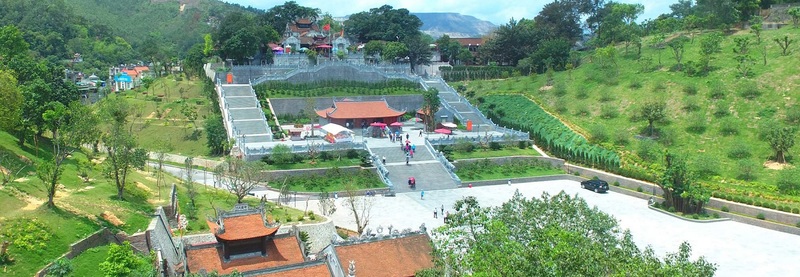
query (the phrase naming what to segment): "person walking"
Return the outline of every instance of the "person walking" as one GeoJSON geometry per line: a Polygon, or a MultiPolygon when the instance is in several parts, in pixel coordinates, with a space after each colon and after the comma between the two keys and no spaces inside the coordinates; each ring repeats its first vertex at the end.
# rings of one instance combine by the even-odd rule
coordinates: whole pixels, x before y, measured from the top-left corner
{"type": "Polygon", "coordinates": [[[419,133],[419,137],[422,137],[423,133],[423,130],[420,130],[419,133]]]}
{"type": "Polygon", "coordinates": [[[441,214],[444,215],[444,205],[442,205],[441,208],[441,214]]]}
{"type": "Polygon", "coordinates": [[[408,153],[406,153],[406,165],[409,165],[410,157],[408,153]]]}
{"type": "Polygon", "coordinates": [[[410,136],[407,132],[406,137],[406,139],[409,140],[410,138],[410,136]]]}
{"type": "Polygon", "coordinates": [[[382,161],[385,166],[386,163],[386,157],[384,156],[382,156],[382,161]]]}
{"type": "Polygon", "coordinates": [[[409,150],[410,156],[412,159],[414,155],[414,151],[413,150],[409,150]]]}
{"type": "Polygon", "coordinates": [[[421,200],[425,199],[424,198],[424,190],[421,190],[421,200]]]}
{"type": "Polygon", "coordinates": [[[434,212],[434,218],[438,218],[437,215],[437,211],[438,213],[437,209],[434,208],[433,214],[434,212]]]}

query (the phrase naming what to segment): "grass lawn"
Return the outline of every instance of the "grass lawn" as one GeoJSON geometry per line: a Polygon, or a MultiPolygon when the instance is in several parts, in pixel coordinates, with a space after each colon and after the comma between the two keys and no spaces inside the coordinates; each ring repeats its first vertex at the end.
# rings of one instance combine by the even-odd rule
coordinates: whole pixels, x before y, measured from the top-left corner
{"type": "Polygon", "coordinates": [[[89,249],[88,249],[78,256],[73,259],[72,260],[74,270],[70,276],[92,276],[98,274],[99,264],[105,261],[107,253],[110,247],[109,245],[105,245],[89,249]]]}
{"type": "Polygon", "coordinates": [[[193,128],[187,128],[182,125],[162,125],[165,123],[135,123],[133,128],[137,135],[137,141],[142,147],[154,146],[161,141],[167,142],[171,145],[172,149],[169,153],[195,157],[198,156],[207,156],[209,153],[207,146],[206,132],[200,128],[196,136],[193,128]]]}
{"type": "Polygon", "coordinates": [[[264,169],[271,170],[295,170],[300,169],[323,168],[342,167],[357,166],[361,166],[361,160],[357,158],[353,159],[343,158],[340,160],[324,160],[318,159],[312,164],[308,159],[298,163],[288,164],[277,164],[267,165],[264,169]]]}
{"type": "Polygon", "coordinates": [[[540,156],[536,150],[532,149],[521,149],[514,147],[515,148],[508,147],[510,148],[506,148],[498,150],[478,150],[470,152],[461,152],[455,151],[451,153],[449,158],[455,160],[464,159],[487,158],[499,157],[514,156],[540,156]]]}
{"type": "Polygon", "coordinates": [[[466,174],[462,175],[458,175],[463,178],[463,182],[475,181],[496,180],[502,180],[512,178],[530,177],[543,176],[565,174],[564,170],[559,169],[555,168],[536,168],[532,167],[522,171],[502,172],[500,171],[486,172],[473,175],[466,174]]]}
{"type": "MultiPolygon", "coordinates": [[[[555,73],[552,80],[553,86],[545,86],[548,81],[545,74],[499,80],[467,81],[450,84],[455,87],[463,86],[478,106],[480,96],[496,94],[521,94],[528,97],[594,143],[606,146],[634,160],[626,165],[647,168],[657,168],[663,165],[663,150],[687,154],[693,167],[711,172],[700,181],[713,190],[745,197],[767,199],[781,203],[792,203],[793,207],[800,205],[800,197],[784,195],[778,192],[775,186],[779,170],[768,162],[774,154],[767,141],[759,135],[767,127],[778,123],[790,126],[798,126],[794,118],[800,115],[800,79],[795,54],[783,56],[773,38],[796,35],[798,29],[785,28],[762,32],[762,45],[750,45],[757,61],[753,66],[753,75],[745,78],[739,76],[733,50],[735,37],[754,37],[747,31],[740,31],[724,38],[720,53],[715,54],[711,62],[713,69],[707,76],[693,77],[676,70],[676,63],[668,46],[661,50],[647,46],[642,49],[643,60],[636,61],[634,51],[625,54],[623,47],[618,48],[617,68],[601,69],[593,63],[587,53],[578,69],[555,73]],[[658,101],[666,104],[666,118],[656,122],[655,156],[639,158],[645,146],[648,122],[638,115],[644,103],[658,101]],[[648,61],[654,70],[642,70],[648,61]],[[761,60],[765,48],[767,65],[761,60]]],[[[683,61],[697,61],[700,57],[700,39],[704,34],[696,37],[694,42],[687,44],[683,61]]],[[[796,143],[788,152],[791,166],[799,166],[797,157],[800,153],[800,143],[796,143]]]]}

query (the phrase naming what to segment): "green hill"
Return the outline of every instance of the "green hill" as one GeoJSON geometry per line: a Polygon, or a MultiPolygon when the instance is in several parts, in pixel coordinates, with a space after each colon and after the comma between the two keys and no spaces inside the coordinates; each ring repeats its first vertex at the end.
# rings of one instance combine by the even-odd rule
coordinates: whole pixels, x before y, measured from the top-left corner
{"type": "MultiPolygon", "coordinates": [[[[715,191],[717,196],[726,198],[741,197],[740,202],[751,202],[755,204],[764,199],[775,200],[778,206],[788,201],[797,208],[800,198],[778,191],[778,180],[787,180],[787,176],[797,176],[800,153],[800,142],[787,152],[788,164],[782,165],[772,162],[775,154],[763,134],[768,127],[778,124],[800,127],[800,69],[796,60],[800,52],[800,42],[790,45],[788,55],[782,55],[782,49],[773,39],[787,37],[800,41],[800,29],[788,28],[763,32],[760,45],[749,31],[740,31],[723,37],[720,53],[714,54],[710,64],[712,69],[706,76],[693,76],[678,70],[670,47],[657,48],[647,45],[642,50],[641,59],[636,60],[636,48],[616,47],[616,65],[601,69],[599,57],[593,53],[584,53],[581,65],[573,70],[535,76],[522,76],[503,79],[455,83],[478,103],[482,96],[498,94],[521,94],[528,97],[594,143],[616,151],[622,156],[622,171],[641,179],[656,180],[662,167],[664,150],[684,153],[690,157],[703,182],[715,191]],[[736,38],[749,37],[751,42],[752,71],[749,77],[741,77],[734,51],[736,38]],[[647,121],[641,118],[639,111],[647,102],[662,102],[666,104],[666,119],[655,122],[655,135],[650,139],[647,121]]],[[[684,65],[700,61],[701,39],[710,33],[697,34],[685,46],[684,65]]]]}

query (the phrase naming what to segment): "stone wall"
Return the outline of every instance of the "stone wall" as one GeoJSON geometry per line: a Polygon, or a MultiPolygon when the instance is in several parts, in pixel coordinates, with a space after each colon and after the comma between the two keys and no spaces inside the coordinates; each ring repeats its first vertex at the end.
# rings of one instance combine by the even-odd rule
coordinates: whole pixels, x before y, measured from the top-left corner
{"type": "MultiPolygon", "coordinates": [[[[565,161],[561,159],[549,157],[539,156],[507,156],[509,157],[486,158],[497,164],[501,165],[506,163],[510,161],[519,160],[530,160],[532,159],[547,162],[552,166],[558,168],[564,168],[565,161]]],[[[484,159],[479,157],[478,159],[464,159],[452,162],[457,168],[459,163],[470,162],[474,162],[479,161],[484,159]]]]}
{"type": "MultiPolygon", "coordinates": [[[[335,227],[332,220],[328,219],[321,223],[305,224],[282,226],[278,229],[278,234],[290,233],[295,226],[299,232],[305,232],[309,234],[310,248],[310,253],[317,253],[327,246],[331,244],[332,239],[338,237],[335,227]]],[[[317,210],[317,207],[309,207],[310,210],[317,210]]],[[[318,218],[323,216],[317,215],[318,218]]]]}
{"type": "MultiPolygon", "coordinates": [[[[270,98],[272,110],[275,115],[285,115],[287,114],[296,115],[307,109],[307,99],[315,99],[314,110],[320,110],[329,108],[333,105],[334,97],[317,97],[315,98],[270,98]]],[[[361,101],[380,101],[385,99],[390,108],[400,111],[406,111],[409,113],[415,113],[422,105],[424,101],[422,95],[398,95],[396,96],[367,96],[347,97],[350,99],[361,101]]],[[[315,111],[305,111],[306,114],[315,111]]],[[[340,101],[343,98],[335,98],[340,101]]]]}
{"type": "Polygon", "coordinates": [[[166,270],[169,277],[175,275],[174,269],[182,260],[179,250],[173,239],[171,232],[168,218],[163,209],[160,207],[155,210],[154,216],[145,233],[146,242],[148,251],[161,251],[162,262],[167,266],[162,266],[159,270],[166,270]]]}
{"type": "MultiPolygon", "coordinates": [[[[85,238],[70,245],[69,251],[54,260],[56,260],[61,258],[72,259],[89,249],[111,243],[120,243],[124,240],[122,238],[114,234],[106,228],[103,228],[85,238]]],[[[49,263],[34,275],[38,277],[44,277],[47,273],[47,268],[51,266],[53,262],[49,263]]]]}

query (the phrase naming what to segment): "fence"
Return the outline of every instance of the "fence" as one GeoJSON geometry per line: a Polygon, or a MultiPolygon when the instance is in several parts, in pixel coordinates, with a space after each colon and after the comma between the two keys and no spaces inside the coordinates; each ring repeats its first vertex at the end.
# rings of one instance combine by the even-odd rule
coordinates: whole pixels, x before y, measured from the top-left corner
{"type": "MultiPolygon", "coordinates": [[[[394,66],[373,66],[361,65],[357,66],[351,63],[339,61],[337,62],[332,62],[306,67],[299,67],[289,72],[283,74],[265,75],[255,79],[252,81],[252,85],[256,85],[268,81],[287,81],[291,78],[300,74],[306,74],[317,73],[325,69],[332,67],[346,67],[356,71],[360,74],[373,73],[385,79],[405,79],[414,82],[419,82],[423,79],[418,76],[411,74],[410,70],[406,67],[394,66]]],[[[307,79],[315,79],[314,75],[309,75],[307,79]]],[[[352,77],[358,77],[366,81],[365,78],[358,76],[349,76],[352,77]]],[[[313,82],[315,80],[306,80],[309,82],[313,82]]]]}

